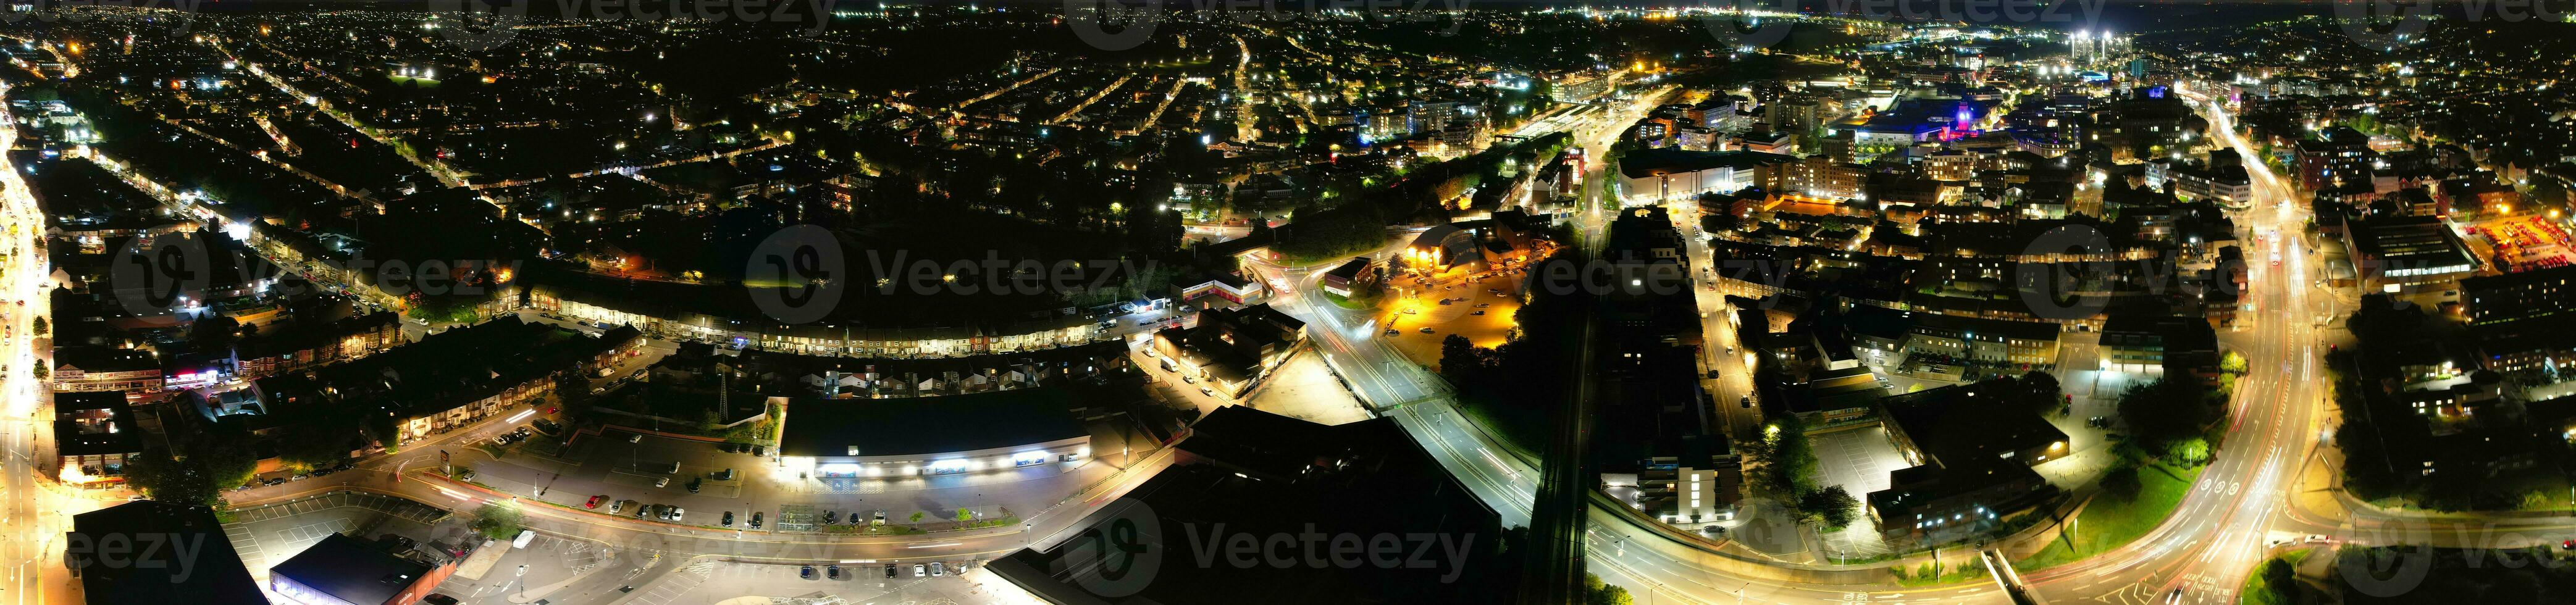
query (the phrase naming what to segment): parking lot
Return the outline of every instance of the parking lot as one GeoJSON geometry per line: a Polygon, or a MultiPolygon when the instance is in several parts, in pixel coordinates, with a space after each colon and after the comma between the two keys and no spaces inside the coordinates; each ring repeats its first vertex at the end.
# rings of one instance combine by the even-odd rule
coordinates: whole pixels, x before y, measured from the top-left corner
{"type": "Polygon", "coordinates": [[[283,502],[235,510],[236,521],[223,525],[228,539],[254,574],[263,577],[269,568],[294,556],[330,534],[345,532],[368,540],[387,533],[425,542],[433,538],[434,528],[450,519],[447,512],[399,498],[352,492],[334,492],[283,502]]]}
{"type": "Polygon", "coordinates": [[[751,602],[866,603],[952,603],[967,604],[1036,602],[1033,596],[971,564],[962,572],[944,567],[941,577],[915,576],[910,562],[897,564],[895,578],[885,577],[884,564],[858,563],[841,566],[842,577],[830,579],[828,566],[814,565],[811,577],[805,577],[804,566],[729,562],[701,559],[638,587],[612,605],[667,605],[735,602],[739,599],[759,599],[751,602]]]}
{"type": "Polygon", "coordinates": [[[1337,425],[1368,419],[1369,415],[1354,396],[1335,379],[1326,366],[1322,351],[1304,351],[1281,366],[1253,395],[1248,403],[1254,408],[1325,425],[1337,425]]]}
{"type": "Polygon", "coordinates": [[[1388,339],[1394,347],[1413,362],[1435,366],[1439,361],[1441,343],[1450,334],[1462,335],[1478,347],[1495,347],[1509,340],[1513,326],[1513,316],[1520,306],[1518,295],[1520,281],[1516,275],[1502,275],[1489,278],[1425,287],[1403,279],[1389,286],[1389,292],[1376,317],[1375,337],[1388,339]],[[1451,300],[1450,304],[1439,304],[1442,299],[1451,300]]]}
{"type": "MultiPolygon", "coordinates": [[[[1821,485],[1839,485],[1854,497],[1865,501],[1869,493],[1886,489],[1890,486],[1889,472],[1910,466],[1898,452],[1884,428],[1873,426],[1814,435],[1811,440],[1818,459],[1821,485]]],[[[1864,515],[1856,515],[1853,523],[1839,532],[1821,535],[1826,554],[1841,557],[1866,557],[1886,553],[1890,549],[1882,542],[1877,526],[1864,515]]]]}

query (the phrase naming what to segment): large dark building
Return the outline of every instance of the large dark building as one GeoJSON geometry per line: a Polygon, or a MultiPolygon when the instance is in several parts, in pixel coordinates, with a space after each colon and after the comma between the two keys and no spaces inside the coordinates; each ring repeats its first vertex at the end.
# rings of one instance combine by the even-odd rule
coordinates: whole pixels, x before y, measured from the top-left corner
{"type": "Polygon", "coordinates": [[[1092,454],[1092,436],[1075,417],[1076,400],[1067,388],[1045,387],[946,396],[885,399],[800,399],[783,406],[778,451],[783,463],[823,478],[935,475],[1028,467],[1061,462],[1079,464],[1092,454]]]}
{"type": "Polygon", "coordinates": [[[456,559],[407,547],[396,551],[385,545],[334,533],[270,569],[270,590],[292,602],[317,605],[412,605],[419,602],[458,568],[456,559]]]}
{"type": "Polygon", "coordinates": [[[1505,554],[1500,518],[1387,417],[1329,427],[1243,406],[1224,406],[1194,425],[1192,437],[1179,443],[1173,465],[1087,518],[1061,542],[1036,546],[990,563],[987,569],[1047,602],[1107,604],[1192,603],[1266,604],[1315,603],[1509,603],[1518,576],[1517,553],[1505,554]],[[1417,546],[1448,554],[1425,557],[1419,566],[1371,564],[1369,556],[1417,546]],[[1297,559],[1285,564],[1262,547],[1284,537],[1298,545],[1281,545],[1275,552],[1297,559]],[[1100,550],[1104,540],[1114,545],[1139,558],[1122,560],[1100,550]]]}
{"type": "Polygon", "coordinates": [[[1915,466],[1891,472],[1891,488],[1867,494],[1868,512],[1886,539],[1943,542],[1963,537],[1993,526],[2004,517],[2046,502],[2056,492],[2029,467],[2070,453],[2067,436],[2037,414],[2000,392],[2009,390],[1991,382],[1938,388],[1886,398],[1879,406],[1881,418],[1902,455],[1915,466]]]}
{"type": "Polygon", "coordinates": [[[73,516],[73,530],[66,535],[65,564],[80,581],[85,602],[100,605],[122,605],[144,603],[197,603],[223,605],[269,604],[210,508],[140,500],[73,516]]]}
{"type": "Polygon", "coordinates": [[[2342,181],[2367,180],[2372,160],[2376,158],[2376,153],[2369,148],[2368,136],[2350,127],[2336,126],[2318,132],[2314,137],[2301,140],[2296,144],[2296,158],[2299,169],[2299,181],[2301,188],[2312,191],[2323,190],[2342,181]]]}
{"type": "Polygon", "coordinates": [[[2563,366],[2576,362],[2576,314],[2568,310],[2572,284],[2576,284],[2576,266],[2467,278],[2460,282],[2461,309],[2485,367],[2500,370],[2530,369],[2553,364],[2563,366]]]}

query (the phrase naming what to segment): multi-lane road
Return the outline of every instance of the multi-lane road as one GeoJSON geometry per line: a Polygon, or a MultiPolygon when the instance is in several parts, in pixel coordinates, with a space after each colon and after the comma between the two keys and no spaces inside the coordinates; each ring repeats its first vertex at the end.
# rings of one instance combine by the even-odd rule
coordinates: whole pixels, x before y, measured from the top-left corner
{"type": "MultiPolygon", "coordinates": [[[[7,582],[0,585],[0,599],[12,603],[40,603],[67,598],[68,572],[60,562],[61,535],[69,529],[70,515],[96,509],[100,503],[78,497],[42,474],[50,466],[39,457],[50,455],[49,434],[50,391],[32,370],[42,357],[39,345],[51,339],[37,337],[35,321],[48,315],[46,289],[47,251],[35,241],[45,226],[42,211],[8,152],[16,148],[16,119],[0,104],[0,250],[8,254],[0,260],[0,352],[0,399],[0,451],[6,451],[5,476],[0,478],[7,504],[0,507],[0,534],[0,567],[5,567],[7,582]]],[[[0,81],[0,96],[6,96],[7,85],[0,81]]]]}

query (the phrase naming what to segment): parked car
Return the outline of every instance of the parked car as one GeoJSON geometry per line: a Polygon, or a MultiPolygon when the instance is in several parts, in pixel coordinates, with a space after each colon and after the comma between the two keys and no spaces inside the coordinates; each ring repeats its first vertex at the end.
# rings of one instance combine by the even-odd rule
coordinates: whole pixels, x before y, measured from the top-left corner
{"type": "Polygon", "coordinates": [[[596,509],[601,502],[605,501],[608,497],[607,495],[594,495],[585,502],[585,508],[596,509]]]}
{"type": "Polygon", "coordinates": [[[432,605],[458,605],[459,601],[453,597],[443,594],[433,593],[422,598],[422,602],[432,605]]]}
{"type": "Polygon", "coordinates": [[[689,493],[699,493],[702,486],[702,479],[693,479],[684,485],[689,493]]]}
{"type": "Polygon", "coordinates": [[[833,524],[837,522],[837,513],[833,511],[826,511],[822,517],[822,524],[833,524]]]}
{"type": "Polygon", "coordinates": [[[894,578],[898,576],[898,568],[896,564],[884,564],[883,569],[884,577],[889,578],[894,578]]]}
{"type": "Polygon", "coordinates": [[[1429,327],[1424,327],[1419,329],[1419,332],[1425,334],[1430,334],[1435,333],[1433,329],[1429,327]]]}
{"type": "Polygon", "coordinates": [[[945,575],[945,567],[943,563],[934,561],[929,564],[930,572],[933,577],[939,577],[945,575]]]}
{"type": "Polygon", "coordinates": [[[919,578],[927,576],[927,567],[922,564],[913,564],[913,577],[919,578]]]}
{"type": "Polygon", "coordinates": [[[756,444],[751,446],[751,453],[755,456],[765,456],[766,454],[765,446],[756,444]]]}
{"type": "Polygon", "coordinates": [[[734,513],[730,511],[726,511],[722,516],[721,522],[721,526],[726,527],[732,527],[734,523],[734,513]]]}
{"type": "Polygon", "coordinates": [[[1739,407],[1748,409],[1752,407],[1750,403],[1749,396],[1739,397],[1739,407]]]}
{"type": "Polygon", "coordinates": [[[805,579],[809,580],[815,578],[815,569],[810,565],[801,566],[799,573],[800,579],[805,579]]]}
{"type": "Polygon", "coordinates": [[[665,487],[669,484],[669,477],[661,477],[656,479],[654,486],[658,488],[665,487]]]}
{"type": "Polygon", "coordinates": [[[1397,329],[1390,328],[1385,331],[1385,335],[1389,336],[1393,336],[1400,335],[1401,331],[1397,329]]]}
{"type": "Polygon", "coordinates": [[[262,484],[268,486],[275,486],[284,484],[288,482],[289,479],[273,477],[261,481],[262,484]]]}
{"type": "Polygon", "coordinates": [[[751,517],[749,524],[751,528],[757,529],[762,527],[765,516],[765,512],[754,512],[751,517]]]}
{"type": "Polygon", "coordinates": [[[1476,311],[1472,311],[1470,315],[1477,316],[1482,316],[1486,314],[1486,312],[1481,310],[1476,311]]]}
{"type": "Polygon", "coordinates": [[[827,579],[836,580],[842,579],[841,569],[836,565],[827,565],[826,570],[826,575],[827,579]]]}

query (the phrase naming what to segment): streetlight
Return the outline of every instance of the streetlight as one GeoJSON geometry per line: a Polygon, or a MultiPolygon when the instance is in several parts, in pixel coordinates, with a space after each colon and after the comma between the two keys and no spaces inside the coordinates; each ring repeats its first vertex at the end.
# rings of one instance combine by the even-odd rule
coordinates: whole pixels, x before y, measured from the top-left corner
{"type": "Polygon", "coordinates": [[[522,601],[525,597],[525,589],[526,585],[523,578],[528,568],[527,564],[520,564],[517,568],[514,579],[519,585],[519,596],[522,601]]]}

